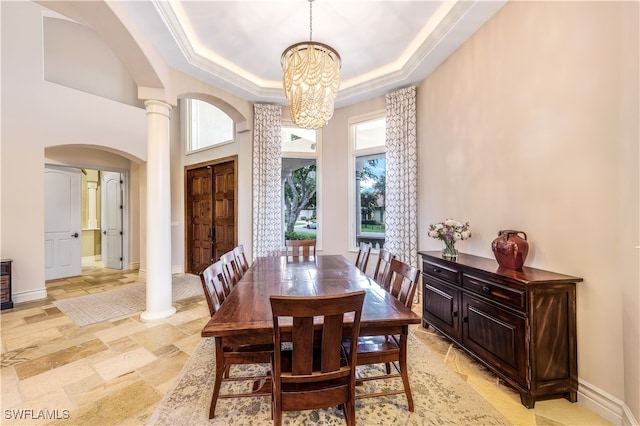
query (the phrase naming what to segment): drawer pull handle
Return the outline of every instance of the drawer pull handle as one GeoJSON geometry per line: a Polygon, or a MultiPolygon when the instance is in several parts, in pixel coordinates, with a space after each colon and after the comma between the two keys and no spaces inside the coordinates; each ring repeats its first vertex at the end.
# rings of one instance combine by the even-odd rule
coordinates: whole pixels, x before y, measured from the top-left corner
{"type": "Polygon", "coordinates": [[[452,313],[452,317],[458,317],[458,313],[457,311],[453,311],[452,313]]]}
{"type": "Polygon", "coordinates": [[[464,323],[468,323],[468,317],[463,317],[463,321],[464,323]]]}
{"type": "Polygon", "coordinates": [[[491,291],[490,287],[486,286],[483,286],[482,290],[485,292],[489,292],[491,291]]]}
{"type": "Polygon", "coordinates": [[[438,273],[442,272],[441,271],[441,269],[437,268],[433,268],[433,272],[438,273]]]}

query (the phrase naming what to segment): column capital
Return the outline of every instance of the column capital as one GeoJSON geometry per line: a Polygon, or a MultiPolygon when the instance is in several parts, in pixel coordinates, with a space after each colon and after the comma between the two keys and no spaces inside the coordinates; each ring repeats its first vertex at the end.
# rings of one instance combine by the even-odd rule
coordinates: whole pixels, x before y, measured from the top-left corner
{"type": "Polygon", "coordinates": [[[160,114],[170,118],[170,113],[172,106],[164,101],[156,100],[147,100],[144,102],[146,109],[147,115],[152,114],[160,114]]]}

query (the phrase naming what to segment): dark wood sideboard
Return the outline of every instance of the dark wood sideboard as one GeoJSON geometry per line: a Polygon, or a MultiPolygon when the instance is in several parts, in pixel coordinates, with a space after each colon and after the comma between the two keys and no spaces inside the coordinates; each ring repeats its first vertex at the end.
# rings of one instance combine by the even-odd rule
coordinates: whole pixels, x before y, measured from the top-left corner
{"type": "Polygon", "coordinates": [[[13,308],[12,296],[11,281],[11,271],[12,259],[2,259],[0,265],[0,293],[1,305],[0,310],[9,309],[13,308]]]}
{"type": "Polygon", "coordinates": [[[423,327],[433,326],[497,375],[519,391],[522,404],[528,408],[533,408],[536,400],[562,396],[576,403],[578,386],[576,327],[576,284],[581,278],[525,267],[519,270],[501,268],[495,260],[461,253],[456,261],[444,260],[439,251],[419,252],[423,260],[423,327]]]}

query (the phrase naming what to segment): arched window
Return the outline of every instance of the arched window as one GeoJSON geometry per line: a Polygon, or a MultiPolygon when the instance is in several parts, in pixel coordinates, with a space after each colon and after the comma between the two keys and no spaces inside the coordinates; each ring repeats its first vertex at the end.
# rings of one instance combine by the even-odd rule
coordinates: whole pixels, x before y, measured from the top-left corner
{"type": "Polygon", "coordinates": [[[187,136],[187,153],[190,153],[223,144],[234,142],[234,123],[231,117],[217,107],[206,102],[195,99],[187,99],[185,103],[186,108],[187,136]]]}

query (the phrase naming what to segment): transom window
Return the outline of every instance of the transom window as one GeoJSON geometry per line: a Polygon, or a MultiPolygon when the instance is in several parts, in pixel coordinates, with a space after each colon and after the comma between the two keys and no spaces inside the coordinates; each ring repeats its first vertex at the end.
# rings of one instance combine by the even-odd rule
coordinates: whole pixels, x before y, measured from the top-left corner
{"type": "Polygon", "coordinates": [[[235,126],[233,120],[223,111],[217,107],[206,102],[195,99],[187,99],[185,103],[187,121],[188,125],[187,129],[187,153],[193,152],[219,145],[233,142],[235,126]]]}

